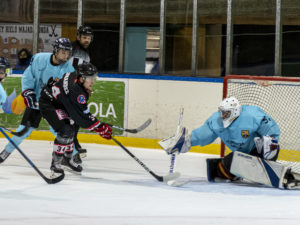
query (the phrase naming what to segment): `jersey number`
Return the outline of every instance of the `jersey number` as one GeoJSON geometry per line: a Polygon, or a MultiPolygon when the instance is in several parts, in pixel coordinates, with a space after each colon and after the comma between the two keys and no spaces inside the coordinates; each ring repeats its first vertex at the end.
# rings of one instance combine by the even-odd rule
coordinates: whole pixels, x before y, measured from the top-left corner
{"type": "Polygon", "coordinates": [[[57,100],[58,95],[61,93],[59,88],[56,86],[52,86],[52,94],[57,100]]]}

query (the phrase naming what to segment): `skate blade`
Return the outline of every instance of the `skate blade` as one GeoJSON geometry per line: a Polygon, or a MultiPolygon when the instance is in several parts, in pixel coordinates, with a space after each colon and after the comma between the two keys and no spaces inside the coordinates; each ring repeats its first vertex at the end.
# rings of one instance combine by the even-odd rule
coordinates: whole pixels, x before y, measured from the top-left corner
{"type": "Polygon", "coordinates": [[[75,171],[70,168],[66,166],[62,166],[63,169],[68,172],[73,173],[71,174],[81,175],[82,170],[81,172],[75,171]]]}
{"type": "Polygon", "coordinates": [[[79,153],[81,158],[86,158],[87,156],[87,154],[85,153],[79,153]]]}

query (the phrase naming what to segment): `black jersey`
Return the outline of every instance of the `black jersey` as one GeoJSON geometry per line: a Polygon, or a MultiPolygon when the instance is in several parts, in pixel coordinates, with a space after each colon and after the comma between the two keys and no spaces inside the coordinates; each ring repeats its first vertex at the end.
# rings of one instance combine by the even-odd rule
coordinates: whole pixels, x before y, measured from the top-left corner
{"type": "Polygon", "coordinates": [[[56,108],[65,110],[71,118],[77,124],[81,127],[92,131],[95,127],[99,126],[100,123],[89,111],[87,103],[89,96],[88,92],[84,88],[83,86],[78,83],[77,78],[76,72],[72,73],[66,73],[62,78],[55,82],[48,82],[48,85],[44,87],[40,100],[45,104],[45,99],[47,103],[52,104],[56,108]]]}

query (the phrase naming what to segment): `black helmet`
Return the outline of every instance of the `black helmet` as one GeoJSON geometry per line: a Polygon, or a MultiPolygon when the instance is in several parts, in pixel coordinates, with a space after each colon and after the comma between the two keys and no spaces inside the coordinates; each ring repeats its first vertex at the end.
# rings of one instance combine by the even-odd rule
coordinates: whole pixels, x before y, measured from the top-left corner
{"type": "Polygon", "coordinates": [[[84,63],[78,65],[76,69],[76,70],[78,77],[82,77],[85,78],[90,77],[97,76],[98,71],[96,67],[90,63],[86,62],[82,62],[84,63]]]}
{"type": "Polygon", "coordinates": [[[79,36],[84,35],[89,35],[93,36],[93,32],[91,27],[87,26],[83,26],[83,25],[79,27],[77,31],[77,35],[79,36]]]}
{"type": "Polygon", "coordinates": [[[69,39],[67,38],[59,37],[61,38],[56,39],[53,45],[53,52],[56,53],[60,50],[59,49],[67,50],[72,51],[72,45],[69,39]]]}

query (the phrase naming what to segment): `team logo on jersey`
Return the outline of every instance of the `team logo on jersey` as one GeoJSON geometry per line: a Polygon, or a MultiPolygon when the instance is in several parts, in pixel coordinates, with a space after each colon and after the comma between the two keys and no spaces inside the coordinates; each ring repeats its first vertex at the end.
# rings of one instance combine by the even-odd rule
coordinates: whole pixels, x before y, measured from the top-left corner
{"type": "Polygon", "coordinates": [[[83,95],[79,95],[77,98],[78,103],[83,104],[85,104],[87,102],[85,96],[83,95]]]}
{"type": "Polygon", "coordinates": [[[243,138],[248,138],[249,136],[249,131],[247,130],[243,130],[242,129],[241,134],[243,138]]]}

